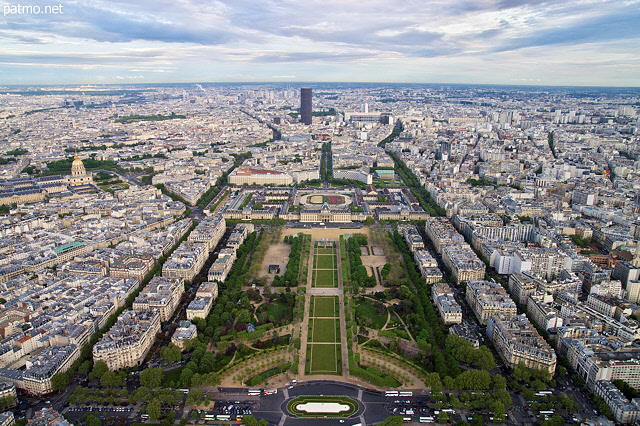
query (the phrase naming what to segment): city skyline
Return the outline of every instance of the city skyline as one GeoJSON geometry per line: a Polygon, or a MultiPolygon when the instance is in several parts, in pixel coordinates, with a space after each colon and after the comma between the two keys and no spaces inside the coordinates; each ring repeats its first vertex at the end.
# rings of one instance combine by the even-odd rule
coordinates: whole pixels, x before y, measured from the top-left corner
{"type": "Polygon", "coordinates": [[[640,37],[640,14],[637,1],[596,1],[548,2],[532,1],[392,2],[360,4],[345,2],[217,2],[209,4],[188,1],[177,4],[170,2],[72,2],[54,3],[44,0],[22,4],[50,11],[38,14],[15,10],[13,2],[2,1],[4,19],[0,27],[3,46],[0,50],[0,79],[6,84],[101,84],[211,82],[348,82],[486,84],[572,86],[639,86],[637,41],[640,37]]]}

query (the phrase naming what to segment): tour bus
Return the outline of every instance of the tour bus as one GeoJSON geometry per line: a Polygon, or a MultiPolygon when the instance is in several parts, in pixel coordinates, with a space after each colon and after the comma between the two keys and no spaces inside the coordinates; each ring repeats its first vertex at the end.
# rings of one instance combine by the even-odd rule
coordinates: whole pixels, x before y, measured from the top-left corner
{"type": "Polygon", "coordinates": [[[257,389],[249,389],[248,391],[248,395],[252,396],[260,396],[261,394],[261,390],[257,389]]]}
{"type": "Polygon", "coordinates": [[[555,414],[554,413],[554,411],[552,410],[548,411],[540,411],[539,414],[547,416],[555,414]]]}
{"type": "Polygon", "coordinates": [[[419,420],[420,423],[432,423],[434,422],[434,418],[432,417],[420,417],[419,420]]]}
{"type": "Polygon", "coordinates": [[[412,391],[401,391],[398,396],[403,397],[411,397],[413,395],[412,391]]]}
{"type": "Polygon", "coordinates": [[[230,415],[217,415],[217,420],[223,421],[227,421],[230,420],[230,415]]]}
{"type": "Polygon", "coordinates": [[[208,421],[212,420],[216,420],[216,418],[215,414],[211,414],[207,413],[205,416],[205,420],[208,421]]]}
{"type": "Polygon", "coordinates": [[[385,396],[390,397],[394,397],[399,396],[399,392],[397,391],[385,391],[385,396]]]}
{"type": "Polygon", "coordinates": [[[276,394],[277,393],[277,389],[275,388],[273,389],[268,389],[264,390],[264,394],[265,396],[268,395],[276,394]]]}

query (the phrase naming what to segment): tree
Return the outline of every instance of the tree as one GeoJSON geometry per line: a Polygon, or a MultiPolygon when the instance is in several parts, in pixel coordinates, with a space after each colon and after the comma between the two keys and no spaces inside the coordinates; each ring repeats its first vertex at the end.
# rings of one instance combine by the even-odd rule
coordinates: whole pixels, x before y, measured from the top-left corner
{"type": "Polygon", "coordinates": [[[9,395],[3,398],[0,398],[0,411],[3,411],[9,408],[16,406],[17,402],[17,398],[13,395],[9,395]]]}
{"type": "Polygon", "coordinates": [[[482,417],[478,415],[474,415],[472,418],[472,419],[469,424],[471,425],[469,426],[483,426],[484,424],[482,417]]]}
{"type": "Polygon", "coordinates": [[[89,375],[89,379],[92,380],[99,380],[103,375],[105,373],[109,370],[105,362],[103,361],[99,361],[95,363],[91,372],[89,375]]]}
{"type": "Polygon", "coordinates": [[[90,371],[92,367],[92,363],[91,360],[85,360],[78,368],[78,373],[81,374],[86,374],[90,371]]]}
{"type": "Polygon", "coordinates": [[[403,300],[407,300],[411,298],[413,296],[413,292],[405,285],[401,285],[399,288],[398,295],[399,293],[399,298],[403,300]]]}
{"type": "Polygon", "coordinates": [[[170,411],[166,418],[165,418],[161,424],[161,426],[173,426],[175,421],[175,411],[170,411]]]}
{"type": "Polygon", "coordinates": [[[214,354],[211,352],[206,352],[202,357],[199,364],[199,369],[200,373],[205,374],[214,371],[216,362],[214,354]]]}
{"type": "Polygon", "coordinates": [[[147,405],[146,410],[146,414],[148,414],[150,420],[154,421],[160,418],[161,412],[161,404],[159,400],[158,399],[154,399],[148,404],[147,405]]]}
{"type": "Polygon", "coordinates": [[[151,394],[148,388],[144,386],[143,386],[135,390],[133,397],[134,396],[135,401],[140,402],[150,402],[151,400],[151,394]]]}
{"type": "Polygon", "coordinates": [[[240,311],[237,317],[237,323],[247,323],[249,322],[251,318],[251,314],[250,313],[247,309],[244,309],[240,311]]]}
{"type": "Polygon", "coordinates": [[[61,372],[63,373],[58,373],[54,375],[51,379],[52,388],[54,391],[58,391],[63,389],[67,386],[69,385],[69,377],[67,373],[65,372],[61,372]]]}
{"type": "Polygon", "coordinates": [[[403,418],[399,416],[394,416],[388,418],[382,422],[377,424],[379,425],[377,426],[402,426],[403,422],[403,418]]]}
{"type": "Polygon", "coordinates": [[[156,387],[160,386],[163,378],[164,372],[161,368],[146,368],[140,375],[140,382],[142,386],[152,387],[156,387]]]}
{"type": "Polygon", "coordinates": [[[167,346],[162,348],[161,352],[160,357],[170,363],[180,362],[182,358],[181,351],[179,347],[172,343],[167,346]]]}
{"type": "Polygon", "coordinates": [[[447,413],[441,410],[437,418],[437,422],[443,424],[444,424],[449,422],[449,418],[447,413]]]}
{"type": "Polygon", "coordinates": [[[561,365],[558,365],[556,368],[556,375],[559,377],[563,377],[567,375],[567,371],[566,368],[561,365]]]}
{"type": "Polygon", "coordinates": [[[117,387],[121,385],[124,379],[122,375],[118,373],[111,371],[107,371],[101,376],[100,381],[101,385],[105,387],[117,387]]]}
{"type": "Polygon", "coordinates": [[[504,404],[500,401],[493,401],[490,405],[490,409],[494,414],[494,420],[498,423],[500,423],[504,421],[505,409],[504,404]]]}
{"type": "Polygon", "coordinates": [[[101,426],[102,422],[96,417],[90,414],[85,414],[82,418],[83,424],[89,426],[101,426]]]}
{"type": "Polygon", "coordinates": [[[191,379],[194,375],[194,371],[191,369],[187,367],[185,367],[182,371],[180,378],[180,381],[183,387],[190,387],[191,385],[191,379]]]}
{"type": "Polygon", "coordinates": [[[499,374],[496,374],[492,376],[493,388],[496,389],[506,389],[506,380],[503,376],[499,374]]]}

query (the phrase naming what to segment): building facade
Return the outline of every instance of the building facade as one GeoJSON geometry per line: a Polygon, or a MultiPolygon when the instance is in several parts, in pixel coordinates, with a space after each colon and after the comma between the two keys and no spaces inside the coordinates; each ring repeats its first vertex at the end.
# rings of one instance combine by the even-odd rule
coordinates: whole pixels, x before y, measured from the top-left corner
{"type": "Polygon", "coordinates": [[[303,124],[308,125],[312,124],[312,88],[301,88],[300,97],[300,120],[303,124]]]}
{"type": "Polygon", "coordinates": [[[126,311],[122,313],[114,325],[93,348],[93,354],[94,362],[103,361],[111,371],[140,365],[151,348],[155,340],[156,335],[160,330],[161,325],[160,314],[157,310],[147,311],[126,311]]]}
{"type": "Polygon", "coordinates": [[[487,334],[494,344],[496,350],[507,366],[513,369],[522,363],[528,368],[539,370],[547,370],[553,375],[555,371],[557,361],[555,352],[547,342],[541,337],[533,326],[524,315],[504,316],[490,316],[487,325],[487,334]]]}

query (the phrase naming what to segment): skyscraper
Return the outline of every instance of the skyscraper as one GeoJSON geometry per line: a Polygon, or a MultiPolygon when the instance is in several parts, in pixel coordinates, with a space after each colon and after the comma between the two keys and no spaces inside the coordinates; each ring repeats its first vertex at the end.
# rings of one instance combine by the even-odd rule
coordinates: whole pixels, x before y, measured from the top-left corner
{"type": "Polygon", "coordinates": [[[301,88],[301,122],[309,126],[312,122],[312,88],[301,88]]]}

